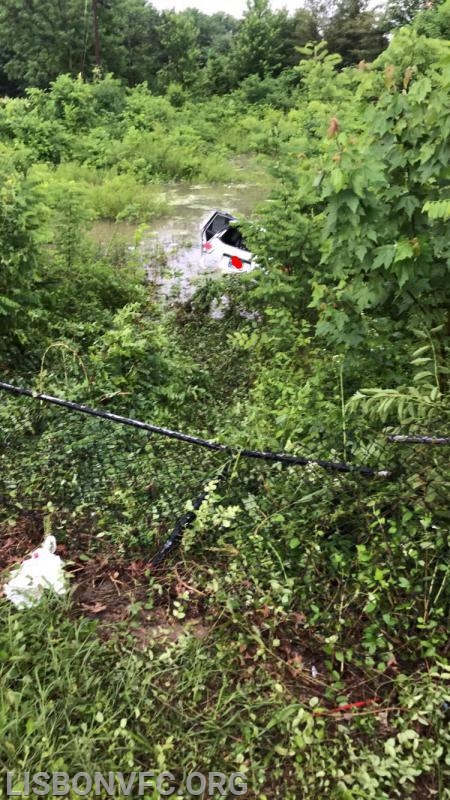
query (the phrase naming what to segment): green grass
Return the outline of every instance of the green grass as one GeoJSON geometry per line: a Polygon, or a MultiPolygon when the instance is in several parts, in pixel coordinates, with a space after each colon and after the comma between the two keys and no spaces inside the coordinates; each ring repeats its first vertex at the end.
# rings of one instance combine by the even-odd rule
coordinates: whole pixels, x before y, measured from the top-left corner
{"type": "MultiPolygon", "coordinates": [[[[440,787],[439,798],[449,797],[444,786],[447,770],[444,749],[450,738],[446,721],[439,709],[442,698],[442,682],[450,676],[444,669],[418,672],[409,679],[396,680],[396,699],[387,722],[375,713],[361,713],[342,721],[317,715],[322,679],[312,681],[306,668],[293,678],[271,629],[271,618],[257,628],[251,609],[230,611],[215,600],[212,582],[219,578],[211,576],[207,588],[210,604],[201,638],[195,634],[196,625],[177,626],[171,640],[152,639],[151,622],[146,632],[137,613],[106,642],[98,637],[95,624],[83,619],[71,619],[70,601],[45,602],[38,608],[20,613],[1,601],[0,666],[0,764],[9,771],[64,771],[70,773],[144,770],[171,771],[181,785],[190,771],[244,772],[248,780],[247,798],[295,800],[299,798],[398,798],[431,796],[413,792],[416,785],[440,787]]],[[[147,606],[151,606],[158,587],[149,583],[147,606]]]]}

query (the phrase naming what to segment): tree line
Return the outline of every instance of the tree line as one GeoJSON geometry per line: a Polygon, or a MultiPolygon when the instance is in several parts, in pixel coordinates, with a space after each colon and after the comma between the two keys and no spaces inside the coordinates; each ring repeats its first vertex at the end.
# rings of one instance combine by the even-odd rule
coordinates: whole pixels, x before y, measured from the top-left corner
{"type": "Polygon", "coordinates": [[[247,9],[241,21],[223,12],[207,15],[194,8],[180,12],[159,10],[144,0],[32,0],[3,0],[0,10],[0,89],[4,94],[18,95],[28,87],[46,88],[61,73],[90,77],[94,68],[113,73],[130,87],[146,81],[153,92],[164,93],[170,84],[179,84],[183,89],[200,96],[206,92],[227,93],[251,75],[261,80],[273,78],[299,62],[298,48],[311,41],[326,40],[329,51],[339,53],[344,66],[374,59],[386,46],[388,30],[411,20],[423,4],[417,0],[392,0],[383,11],[368,7],[367,0],[339,0],[330,4],[319,0],[311,0],[291,14],[287,10],[273,11],[269,0],[248,0],[247,9]]]}

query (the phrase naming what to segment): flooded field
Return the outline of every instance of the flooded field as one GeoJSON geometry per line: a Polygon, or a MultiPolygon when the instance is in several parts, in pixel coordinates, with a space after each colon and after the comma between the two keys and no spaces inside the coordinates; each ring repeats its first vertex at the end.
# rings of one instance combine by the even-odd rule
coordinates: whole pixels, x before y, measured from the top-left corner
{"type": "Polygon", "coordinates": [[[130,247],[137,247],[150,281],[155,284],[163,295],[185,300],[192,294],[202,274],[200,259],[200,226],[211,210],[222,209],[248,220],[259,202],[267,196],[269,189],[267,175],[260,170],[251,168],[252,183],[244,181],[250,171],[241,166],[242,181],[217,185],[195,184],[174,184],[161,186],[161,191],[170,209],[169,213],[153,220],[148,225],[140,226],[131,223],[98,221],[93,228],[94,238],[106,246],[117,237],[128,240],[130,247]]]}

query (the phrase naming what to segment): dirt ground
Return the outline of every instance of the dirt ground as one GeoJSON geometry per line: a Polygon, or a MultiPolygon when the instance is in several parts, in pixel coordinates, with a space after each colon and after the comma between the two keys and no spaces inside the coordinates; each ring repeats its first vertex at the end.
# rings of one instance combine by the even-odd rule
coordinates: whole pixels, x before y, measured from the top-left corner
{"type": "MultiPolygon", "coordinates": [[[[99,635],[106,639],[123,624],[128,634],[132,635],[137,646],[144,648],[156,641],[161,644],[175,641],[186,634],[203,640],[215,628],[215,610],[212,602],[199,586],[192,585],[188,569],[183,561],[176,562],[173,556],[156,569],[150,566],[151,552],[143,559],[142,552],[121,556],[112,544],[103,540],[100,549],[94,534],[81,526],[77,531],[71,529],[64,543],[58,544],[56,552],[63,560],[71,586],[70,615],[97,619],[99,635]],[[173,602],[186,593],[189,597],[188,613],[184,619],[178,621],[172,613],[173,602]],[[155,592],[154,580],[159,586],[155,592]]],[[[278,643],[275,653],[267,641],[267,668],[276,680],[281,680],[297,700],[307,703],[312,696],[322,697],[324,707],[331,705],[326,691],[330,677],[327,673],[322,640],[311,631],[305,631],[303,614],[293,612],[285,623],[276,628],[278,643]]],[[[341,691],[355,707],[342,708],[341,719],[363,713],[377,713],[382,731],[389,730],[388,713],[395,708],[396,699],[393,684],[400,665],[393,659],[386,671],[374,677],[348,668],[341,676],[346,688],[341,691]]],[[[43,517],[40,513],[24,512],[12,525],[0,524],[0,586],[7,579],[10,569],[40,545],[44,537],[43,517]]],[[[270,610],[263,607],[252,615],[251,623],[259,629],[263,638],[270,610]]],[[[256,657],[257,645],[248,644],[241,656],[245,662],[256,657]]],[[[330,708],[325,713],[335,713],[336,709],[330,708]]]]}
{"type": "MultiPolygon", "coordinates": [[[[56,554],[62,558],[72,591],[71,614],[99,619],[101,635],[105,636],[119,624],[132,617],[134,621],[132,630],[138,644],[145,646],[154,638],[173,641],[188,631],[201,639],[207,631],[202,619],[200,604],[201,592],[192,587],[180,576],[182,565],[171,565],[170,571],[166,571],[163,565],[157,569],[150,567],[150,552],[147,559],[132,554],[128,557],[120,556],[112,545],[102,541],[101,552],[93,544],[93,534],[72,531],[67,543],[57,543],[56,554]],[[189,618],[181,624],[170,613],[171,602],[183,592],[191,590],[193,596],[189,618]],[[161,594],[152,593],[150,583],[153,576],[163,588],[161,594]],[[152,602],[148,603],[151,592],[152,602]]],[[[40,545],[44,537],[43,517],[38,513],[25,512],[12,525],[0,525],[0,588],[7,579],[9,571],[40,545]]]]}

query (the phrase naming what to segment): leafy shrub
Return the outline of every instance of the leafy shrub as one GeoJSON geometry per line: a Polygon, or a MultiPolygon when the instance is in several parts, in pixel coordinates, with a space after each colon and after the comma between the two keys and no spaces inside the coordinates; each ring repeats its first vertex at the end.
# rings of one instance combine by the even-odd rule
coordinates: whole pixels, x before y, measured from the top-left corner
{"type": "Polygon", "coordinates": [[[87,193],[87,199],[97,217],[116,220],[125,219],[135,221],[147,221],[154,217],[167,212],[168,208],[163,196],[160,192],[152,187],[144,185],[130,175],[112,175],[111,177],[105,176],[103,182],[89,186],[87,193]]]}

